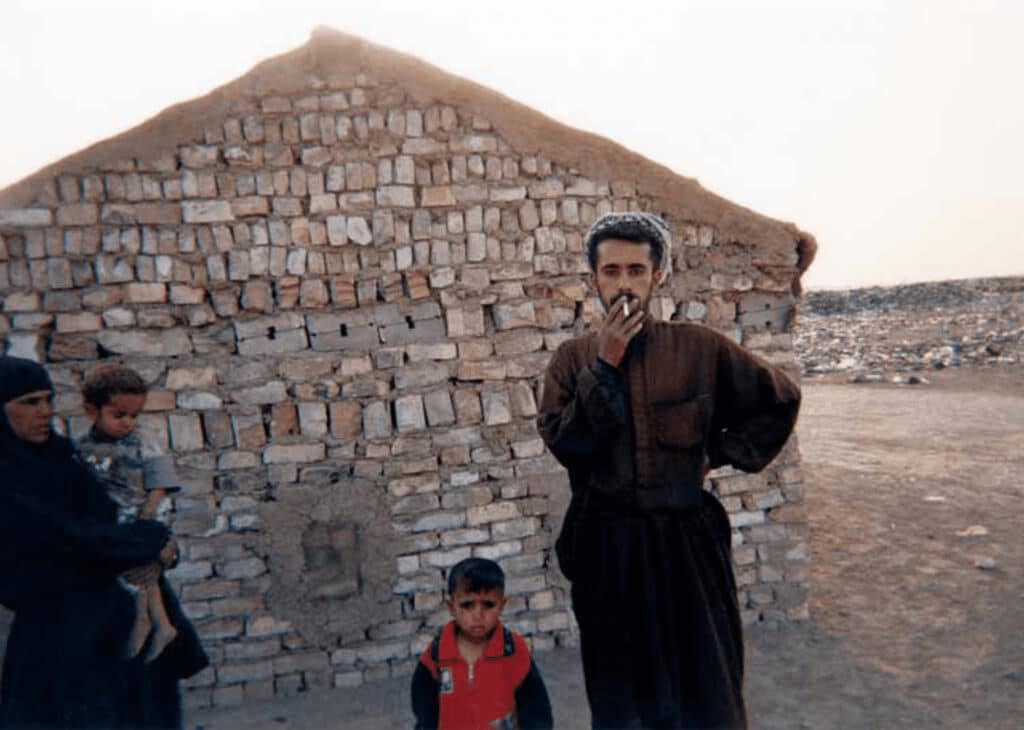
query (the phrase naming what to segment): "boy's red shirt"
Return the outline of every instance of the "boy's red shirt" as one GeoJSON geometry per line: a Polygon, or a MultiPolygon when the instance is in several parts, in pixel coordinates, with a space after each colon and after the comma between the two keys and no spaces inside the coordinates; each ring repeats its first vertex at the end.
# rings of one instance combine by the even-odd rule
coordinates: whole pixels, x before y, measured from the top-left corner
{"type": "Polygon", "coordinates": [[[438,684],[440,703],[438,730],[501,730],[517,728],[515,692],[525,679],[531,668],[531,656],[525,640],[517,632],[506,630],[500,622],[480,657],[470,672],[470,665],[460,656],[455,633],[455,625],[453,620],[445,626],[440,635],[436,662],[430,645],[419,659],[438,684]]]}

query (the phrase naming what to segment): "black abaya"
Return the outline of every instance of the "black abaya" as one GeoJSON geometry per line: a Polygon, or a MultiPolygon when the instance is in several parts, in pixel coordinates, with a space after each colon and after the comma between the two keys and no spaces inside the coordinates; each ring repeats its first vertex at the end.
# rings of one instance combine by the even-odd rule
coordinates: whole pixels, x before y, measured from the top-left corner
{"type": "Polygon", "coordinates": [[[122,659],[135,611],[133,597],[116,580],[122,571],[154,562],[169,537],[168,529],[156,521],[140,520],[127,524],[116,524],[116,507],[68,440],[54,434],[40,447],[16,437],[0,410],[0,602],[15,612],[6,649],[0,700],[0,728],[177,728],[181,726],[179,679],[196,673],[209,662],[166,581],[162,587],[169,615],[180,635],[156,661],[147,665],[139,658],[129,661],[122,659]]]}

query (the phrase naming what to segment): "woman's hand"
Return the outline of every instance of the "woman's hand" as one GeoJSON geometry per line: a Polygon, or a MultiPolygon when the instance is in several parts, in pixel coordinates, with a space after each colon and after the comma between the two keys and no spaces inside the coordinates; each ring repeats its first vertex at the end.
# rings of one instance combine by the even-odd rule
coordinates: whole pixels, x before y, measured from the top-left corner
{"type": "Polygon", "coordinates": [[[179,548],[178,544],[174,538],[170,538],[159,554],[158,559],[164,568],[172,568],[178,563],[179,553],[179,548]]]}
{"type": "Polygon", "coordinates": [[[158,562],[154,562],[146,565],[131,569],[122,573],[121,577],[128,582],[136,586],[144,586],[153,583],[158,580],[163,566],[158,562]]]}

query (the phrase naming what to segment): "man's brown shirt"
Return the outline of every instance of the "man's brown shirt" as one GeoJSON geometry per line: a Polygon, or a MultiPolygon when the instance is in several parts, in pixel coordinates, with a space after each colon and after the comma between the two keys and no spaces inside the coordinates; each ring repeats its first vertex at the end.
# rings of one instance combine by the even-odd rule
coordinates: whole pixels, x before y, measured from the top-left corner
{"type": "Polygon", "coordinates": [[[557,459],[569,469],[574,493],[587,488],[647,510],[698,504],[706,456],[712,467],[728,464],[751,473],[762,469],[780,452],[795,424],[801,391],[789,376],[710,328],[694,324],[656,321],[649,316],[641,333],[635,337],[618,369],[597,358],[597,337],[594,331],[562,344],[553,357],[546,374],[538,421],[539,432],[557,459]]]}

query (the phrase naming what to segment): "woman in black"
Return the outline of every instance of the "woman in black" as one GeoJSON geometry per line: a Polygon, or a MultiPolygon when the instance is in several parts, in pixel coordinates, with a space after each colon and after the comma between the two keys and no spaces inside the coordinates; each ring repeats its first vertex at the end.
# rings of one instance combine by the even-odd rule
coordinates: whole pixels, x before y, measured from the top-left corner
{"type": "Polygon", "coordinates": [[[156,661],[146,665],[140,657],[126,661],[123,651],[132,623],[134,600],[117,576],[144,571],[155,562],[174,563],[177,548],[166,527],[155,521],[140,520],[129,524],[117,524],[116,508],[90,470],[78,457],[71,441],[50,431],[53,387],[47,373],[38,363],[4,356],[0,360],[0,602],[15,612],[5,653],[0,701],[0,728],[180,728],[182,723],[179,680],[198,672],[209,662],[191,625],[184,616],[169,586],[163,586],[167,611],[180,635],[156,661]]]}

